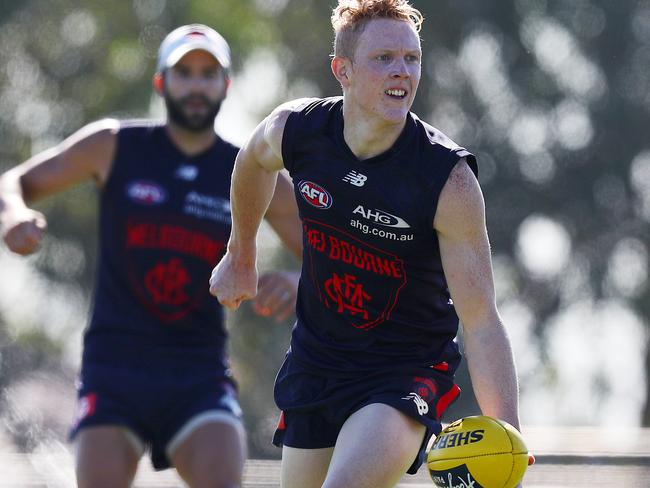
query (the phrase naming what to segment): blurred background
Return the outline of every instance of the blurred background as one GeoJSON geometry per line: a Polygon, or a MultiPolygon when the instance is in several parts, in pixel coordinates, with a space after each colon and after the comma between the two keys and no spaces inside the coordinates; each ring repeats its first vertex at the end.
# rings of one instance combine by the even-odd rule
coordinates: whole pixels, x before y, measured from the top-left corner
{"type": "MultiPolygon", "coordinates": [[[[426,17],[423,29],[423,76],[413,111],[478,156],[492,246],[499,307],[513,341],[521,386],[521,413],[523,425],[650,426],[650,389],[648,252],[650,221],[650,0],[413,0],[426,17]]],[[[220,134],[238,144],[276,104],[295,97],[339,95],[340,90],[329,70],[331,43],[330,13],[335,0],[1,0],[0,5],[0,170],[5,170],[66,137],[87,122],[104,117],[162,117],[164,107],[150,89],[157,48],[164,35],[178,25],[198,21],[216,28],[231,44],[234,59],[233,84],[216,125],[220,134]]],[[[96,189],[89,183],[37,205],[48,215],[50,231],[40,254],[23,260],[0,246],[0,445],[29,452],[50,441],[63,442],[74,413],[74,381],[80,357],[81,336],[90,306],[96,250],[96,189]]],[[[272,401],[272,382],[288,344],[291,322],[276,324],[257,318],[246,308],[229,316],[232,358],[250,437],[251,458],[280,457],[269,441],[278,415],[272,401]]],[[[266,228],[260,241],[262,268],[298,267],[266,228]]],[[[449,411],[446,421],[477,411],[465,369],[458,375],[464,395],[449,411]]]]}

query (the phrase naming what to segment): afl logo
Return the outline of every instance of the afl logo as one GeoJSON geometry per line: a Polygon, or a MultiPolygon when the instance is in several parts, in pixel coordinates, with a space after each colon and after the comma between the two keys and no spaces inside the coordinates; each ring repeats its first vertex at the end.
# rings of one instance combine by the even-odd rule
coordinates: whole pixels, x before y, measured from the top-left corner
{"type": "Polygon", "coordinates": [[[311,205],[317,208],[323,209],[327,209],[331,207],[333,200],[330,194],[322,187],[312,182],[303,180],[298,185],[300,193],[305,200],[311,205]]]}
{"type": "Polygon", "coordinates": [[[127,188],[127,195],[135,202],[146,205],[154,205],[159,204],[165,201],[167,196],[166,191],[160,185],[150,182],[142,181],[138,181],[130,184],[127,188]]]}

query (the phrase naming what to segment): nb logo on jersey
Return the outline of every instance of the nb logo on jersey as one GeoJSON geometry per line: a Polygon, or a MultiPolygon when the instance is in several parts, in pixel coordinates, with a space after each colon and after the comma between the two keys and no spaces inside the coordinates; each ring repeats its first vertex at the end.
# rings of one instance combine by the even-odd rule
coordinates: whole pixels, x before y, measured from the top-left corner
{"type": "Polygon", "coordinates": [[[347,182],[355,186],[360,187],[364,186],[367,179],[367,176],[352,170],[343,178],[343,181],[347,182]]]}
{"type": "Polygon", "coordinates": [[[182,165],[177,168],[175,173],[175,177],[187,181],[193,181],[197,178],[199,170],[196,166],[186,165],[182,165]]]}
{"type": "Polygon", "coordinates": [[[411,391],[407,396],[402,398],[404,400],[413,400],[417,408],[420,415],[424,415],[428,413],[429,409],[429,406],[426,401],[421,398],[417,393],[411,391]]]}

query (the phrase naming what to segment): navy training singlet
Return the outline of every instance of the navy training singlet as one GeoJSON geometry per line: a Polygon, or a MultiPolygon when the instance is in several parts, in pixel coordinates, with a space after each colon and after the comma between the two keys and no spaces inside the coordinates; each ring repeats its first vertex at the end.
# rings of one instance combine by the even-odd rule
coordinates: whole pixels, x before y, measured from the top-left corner
{"type": "Polygon", "coordinates": [[[163,125],[144,122],[121,123],[111,172],[101,194],[99,260],[93,315],[84,337],[83,365],[119,364],[158,368],[167,365],[181,369],[196,367],[218,372],[226,369],[223,307],[209,293],[209,278],[212,270],[224,253],[231,226],[229,195],[231,175],[238,148],[218,138],[209,149],[195,156],[186,156],[170,140],[163,125]]]}
{"type": "Polygon", "coordinates": [[[344,376],[446,362],[452,373],[460,359],[455,337],[458,329],[458,318],[450,298],[441,262],[438,240],[432,226],[440,193],[452,169],[463,156],[477,175],[477,166],[474,156],[410,112],[403,132],[391,148],[378,156],[361,161],[350,150],[343,137],[342,97],[335,97],[308,102],[288,117],[283,134],[282,149],[284,164],[292,176],[303,228],[304,253],[297,308],[297,322],[292,334],[289,358],[302,368],[323,374],[344,376]]]}

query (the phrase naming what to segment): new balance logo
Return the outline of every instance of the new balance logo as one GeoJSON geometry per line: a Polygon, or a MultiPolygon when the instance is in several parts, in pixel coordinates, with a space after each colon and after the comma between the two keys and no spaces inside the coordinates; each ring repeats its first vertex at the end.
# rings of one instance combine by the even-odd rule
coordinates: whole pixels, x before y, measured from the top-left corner
{"type": "Polygon", "coordinates": [[[362,187],[365,183],[368,177],[353,170],[352,169],[343,179],[343,181],[347,182],[353,185],[358,187],[362,187]]]}
{"type": "Polygon", "coordinates": [[[188,165],[183,165],[178,167],[175,173],[175,177],[181,179],[188,181],[194,181],[198,174],[198,168],[194,166],[188,165]]]}
{"type": "Polygon", "coordinates": [[[413,400],[417,408],[420,415],[424,415],[428,413],[429,409],[429,406],[426,401],[421,398],[417,393],[411,392],[407,396],[402,398],[404,400],[413,400]]]}

